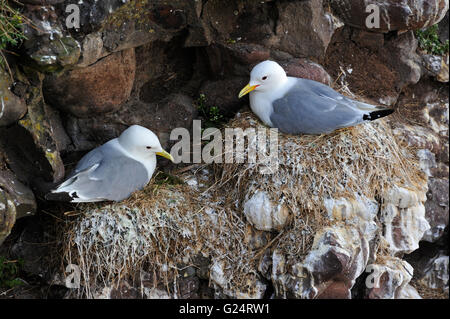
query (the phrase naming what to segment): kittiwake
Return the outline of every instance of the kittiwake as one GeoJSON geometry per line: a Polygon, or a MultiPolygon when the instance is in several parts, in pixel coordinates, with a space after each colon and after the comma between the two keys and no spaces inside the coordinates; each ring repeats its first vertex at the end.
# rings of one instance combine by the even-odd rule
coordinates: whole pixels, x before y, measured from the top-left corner
{"type": "Polygon", "coordinates": [[[393,113],[393,109],[381,108],[349,98],[337,92],[328,86],[319,82],[302,78],[288,77],[282,67],[276,62],[267,60],[256,65],[251,72],[250,83],[239,92],[239,98],[250,92],[250,106],[253,112],[268,126],[278,128],[281,132],[291,134],[317,134],[330,133],[337,129],[349,127],[380,118],[393,113]]]}
{"type": "Polygon", "coordinates": [[[150,180],[156,168],[156,154],[173,161],[172,155],[162,149],[159,139],[151,130],[138,125],[132,125],[119,136],[92,150],[79,161],[74,170],[62,184],[45,196],[49,200],[59,200],[63,198],[72,202],[120,201],[126,199],[135,191],[144,188],[150,180]]]}

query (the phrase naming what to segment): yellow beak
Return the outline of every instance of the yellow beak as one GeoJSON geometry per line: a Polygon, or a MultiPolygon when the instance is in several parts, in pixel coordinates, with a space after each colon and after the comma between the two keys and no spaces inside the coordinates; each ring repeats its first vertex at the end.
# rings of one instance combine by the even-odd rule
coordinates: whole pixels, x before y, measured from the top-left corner
{"type": "Polygon", "coordinates": [[[239,99],[240,98],[254,90],[255,90],[256,87],[258,87],[258,85],[254,85],[252,86],[249,84],[248,84],[240,91],[239,95],[239,99]]]}
{"type": "Polygon", "coordinates": [[[162,152],[157,152],[156,154],[163,157],[168,159],[173,162],[174,162],[174,160],[170,153],[167,152],[163,150],[162,152]]]}

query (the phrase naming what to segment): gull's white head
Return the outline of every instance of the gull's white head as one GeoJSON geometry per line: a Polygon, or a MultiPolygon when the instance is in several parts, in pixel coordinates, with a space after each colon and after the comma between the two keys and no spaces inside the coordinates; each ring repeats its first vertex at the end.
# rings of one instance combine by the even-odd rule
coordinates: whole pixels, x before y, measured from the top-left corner
{"type": "Polygon", "coordinates": [[[120,145],[133,155],[141,159],[148,159],[155,156],[155,154],[166,158],[172,161],[174,160],[171,155],[163,149],[157,136],[150,130],[144,127],[137,125],[132,125],[124,131],[121,134],[118,139],[120,145]]]}
{"type": "Polygon", "coordinates": [[[260,92],[273,90],[286,81],[287,77],[286,73],[282,67],[277,63],[273,61],[267,60],[256,65],[252,70],[250,76],[250,81],[248,85],[242,89],[239,94],[239,98],[247,94],[252,91],[260,91],[260,92]]]}

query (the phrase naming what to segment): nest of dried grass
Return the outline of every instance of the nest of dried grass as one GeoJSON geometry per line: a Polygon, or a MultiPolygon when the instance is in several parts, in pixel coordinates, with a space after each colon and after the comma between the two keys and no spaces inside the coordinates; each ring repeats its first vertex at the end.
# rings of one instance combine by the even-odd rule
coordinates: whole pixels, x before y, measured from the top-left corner
{"type": "MultiPolygon", "coordinates": [[[[271,174],[260,174],[260,164],[225,164],[215,165],[217,180],[216,189],[226,192],[232,201],[239,199],[240,203],[257,190],[267,192],[275,203],[284,203],[291,212],[291,223],[277,239],[275,246],[286,254],[287,259],[291,258],[293,262],[299,262],[310,249],[315,233],[324,226],[329,226],[329,221],[325,213],[324,198],[355,198],[356,194],[381,202],[386,191],[394,185],[417,188],[426,183],[426,177],[420,169],[416,153],[411,149],[398,144],[389,125],[382,119],[376,121],[322,135],[303,135],[299,136],[278,134],[278,168],[271,174]]],[[[228,126],[244,128],[253,127],[263,128],[269,137],[269,129],[259,122],[252,112],[244,112],[236,117],[228,126]]]]}
{"type": "MultiPolygon", "coordinates": [[[[397,144],[388,125],[381,120],[326,135],[314,136],[293,136],[278,134],[278,169],[271,174],[261,174],[259,163],[214,164],[202,166],[214,169],[215,177],[207,186],[207,190],[201,191],[187,185],[175,185],[150,183],[143,191],[137,192],[129,199],[119,204],[93,205],[82,205],[79,209],[82,213],[63,230],[64,246],[64,264],[78,264],[82,273],[82,284],[79,295],[90,298],[94,296],[96,287],[109,287],[119,283],[120,279],[129,277],[141,270],[154,274],[155,284],[164,282],[165,288],[172,293],[176,293],[176,277],[181,268],[192,265],[195,256],[201,255],[222,264],[226,282],[224,290],[251,294],[260,276],[257,271],[259,262],[268,250],[276,248],[285,255],[288,263],[301,262],[310,249],[316,232],[330,223],[325,216],[324,198],[353,197],[357,194],[372,198],[381,199],[385,191],[394,184],[413,187],[423,184],[426,177],[421,173],[416,156],[412,151],[397,144]],[[266,191],[274,201],[284,203],[290,211],[290,222],[280,233],[269,233],[268,239],[261,245],[255,245],[248,238],[248,224],[242,211],[243,203],[256,190],[266,191]]],[[[249,111],[237,115],[228,127],[261,127],[268,131],[249,111]]]]}
{"type": "Polygon", "coordinates": [[[120,280],[132,278],[142,270],[153,275],[155,288],[166,289],[171,294],[176,293],[177,277],[180,270],[188,266],[196,266],[192,261],[198,256],[209,257],[222,262],[228,270],[226,275],[230,280],[229,289],[235,285],[234,278],[238,278],[246,282],[254,280],[257,275],[248,270],[248,255],[253,253],[244,237],[246,226],[245,220],[233,211],[224,208],[220,199],[213,199],[203,196],[188,185],[176,185],[151,183],[143,190],[134,194],[127,200],[118,204],[107,204],[100,207],[93,205],[82,205],[79,209],[82,214],[67,224],[64,232],[64,264],[74,264],[79,266],[82,274],[82,284],[77,296],[91,298],[95,296],[97,287],[113,287],[119,284],[120,280]]]}

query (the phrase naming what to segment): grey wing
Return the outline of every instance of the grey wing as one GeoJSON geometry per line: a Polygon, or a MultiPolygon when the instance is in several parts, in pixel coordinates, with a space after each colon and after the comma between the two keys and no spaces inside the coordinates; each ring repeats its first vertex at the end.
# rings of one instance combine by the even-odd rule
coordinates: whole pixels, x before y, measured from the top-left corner
{"type": "Polygon", "coordinates": [[[340,94],[324,84],[318,82],[305,79],[297,79],[297,83],[287,92],[285,96],[273,102],[273,112],[270,118],[274,127],[278,128],[283,132],[293,134],[305,133],[306,134],[315,134],[328,133],[340,128],[352,126],[364,122],[363,116],[378,108],[372,105],[352,100],[340,94]]]}
{"type": "Polygon", "coordinates": [[[124,156],[102,156],[102,152],[97,152],[79,162],[74,174],[57,188],[53,193],[66,192],[73,198],[72,202],[90,202],[107,200],[120,201],[128,197],[135,191],[143,188],[148,182],[149,178],[147,170],[143,164],[131,158],[124,156]]]}

